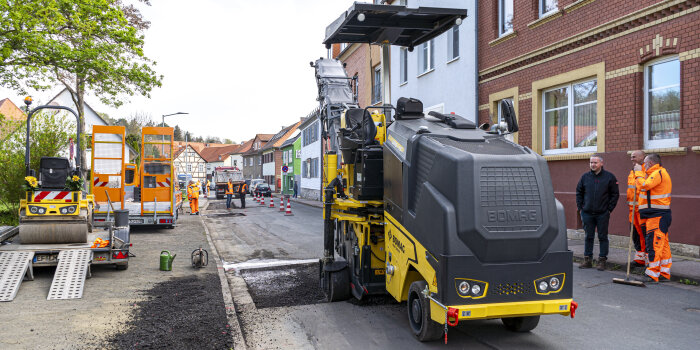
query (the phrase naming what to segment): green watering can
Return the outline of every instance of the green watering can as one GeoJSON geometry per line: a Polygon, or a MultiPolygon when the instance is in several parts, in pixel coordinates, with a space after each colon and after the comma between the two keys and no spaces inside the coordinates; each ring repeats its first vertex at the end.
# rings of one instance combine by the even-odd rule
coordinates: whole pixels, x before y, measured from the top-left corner
{"type": "Polygon", "coordinates": [[[169,251],[165,250],[161,252],[160,257],[160,270],[163,271],[171,271],[172,269],[172,263],[173,259],[177,256],[175,255],[177,254],[171,255],[169,251]]]}

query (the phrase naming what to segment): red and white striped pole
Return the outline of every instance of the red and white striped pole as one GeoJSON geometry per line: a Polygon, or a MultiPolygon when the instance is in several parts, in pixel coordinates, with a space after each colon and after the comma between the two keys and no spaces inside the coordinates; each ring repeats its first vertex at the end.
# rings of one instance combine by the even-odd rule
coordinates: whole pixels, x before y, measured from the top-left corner
{"type": "Polygon", "coordinates": [[[285,216],[293,216],[293,214],[291,210],[290,200],[291,199],[287,198],[287,205],[286,209],[285,216]]]}

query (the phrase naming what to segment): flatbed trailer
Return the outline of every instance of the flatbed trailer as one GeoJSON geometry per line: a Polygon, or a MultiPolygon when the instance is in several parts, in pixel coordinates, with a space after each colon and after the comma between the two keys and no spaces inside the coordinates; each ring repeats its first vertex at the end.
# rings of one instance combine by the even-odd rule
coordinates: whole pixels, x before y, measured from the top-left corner
{"type": "Polygon", "coordinates": [[[75,299],[82,297],[85,278],[91,277],[91,265],[115,265],[117,270],[123,270],[128,269],[130,241],[130,232],[129,227],[114,227],[113,221],[102,223],[97,223],[89,234],[87,243],[22,244],[17,227],[4,227],[0,234],[0,301],[12,301],[16,295],[22,281],[32,281],[34,277],[34,267],[41,267],[56,266],[56,271],[46,300],[75,299]],[[101,240],[110,242],[104,247],[92,246],[101,240]]]}

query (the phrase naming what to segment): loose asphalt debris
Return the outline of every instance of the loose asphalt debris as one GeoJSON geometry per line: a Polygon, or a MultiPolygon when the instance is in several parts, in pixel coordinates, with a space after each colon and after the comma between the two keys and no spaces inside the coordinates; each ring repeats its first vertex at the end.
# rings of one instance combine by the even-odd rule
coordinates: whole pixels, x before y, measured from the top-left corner
{"type": "Polygon", "coordinates": [[[319,285],[318,269],[319,269],[317,262],[312,264],[275,267],[261,269],[241,270],[241,275],[247,283],[249,292],[257,308],[264,308],[303,305],[316,304],[325,302],[325,297],[319,285]]]}
{"type": "Polygon", "coordinates": [[[232,337],[223,302],[220,281],[218,275],[214,273],[206,274],[176,278],[157,284],[151,289],[145,292],[146,299],[135,303],[134,313],[126,326],[126,330],[111,337],[108,342],[114,349],[228,349],[233,347],[232,337]]]}

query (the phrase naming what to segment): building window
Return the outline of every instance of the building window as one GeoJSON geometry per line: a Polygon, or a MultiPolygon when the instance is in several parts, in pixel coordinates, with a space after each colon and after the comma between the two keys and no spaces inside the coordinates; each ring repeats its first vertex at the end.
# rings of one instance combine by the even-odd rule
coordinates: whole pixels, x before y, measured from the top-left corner
{"type": "Polygon", "coordinates": [[[679,143],[680,113],[680,61],[674,57],[654,62],[645,67],[645,78],[644,82],[645,96],[644,112],[645,118],[644,124],[645,132],[645,148],[655,148],[678,147],[679,143]]]}
{"type": "Polygon", "coordinates": [[[418,61],[419,74],[422,74],[431,70],[434,68],[434,40],[430,40],[427,42],[420,45],[418,56],[418,61]]]}
{"type": "Polygon", "coordinates": [[[318,122],[314,122],[314,123],[304,130],[302,136],[303,140],[302,141],[303,145],[306,146],[317,141],[318,139],[318,122]]]}
{"type": "Polygon", "coordinates": [[[408,52],[407,48],[400,48],[400,83],[402,84],[407,82],[407,77],[408,69],[407,71],[408,57],[408,52]]]}
{"type": "Polygon", "coordinates": [[[374,69],[373,75],[372,100],[372,104],[376,104],[380,102],[381,102],[381,69],[379,65],[374,69]]]}
{"type": "Polygon", "coordinates": [[[448,31],[448,54],[447,56],[449,61],[453,60],[459,57],[459,26],[454,26],[452,30],[448,31]]]}
{"type": "Polygon", "coordinates": [[[544,154],[550,154],[576,152],[593,152],[597,150],[597,80],[590,80],[543,91],[543,98],[544,154]]]}
{"type": "Polygon", "coordinates": [[[499,36],[512,32],[513,28],[513,0],[499,0],[499,16],[498,14],[499,22],[499,36]]]}
{"type": "Polygon", "coordinates": [[[199,164],[199,172],[204,172],[204,166],[203,164],[199,164]]]}
{"type": "Polygon", "coordinates": [[[234,167],[237,166],[237,160],[233,160],[233,165],[234,167]]]}
{"type": "Polygon", "coordinates": [[[552,13],[556,12],[558,9],[558,0],[539,0],[539,17],[543,17],[552,13]]]}
{"type": "Polygon", "coordinates": [[[192,164],[187,164],[186,167],[188,173],[191,173],[192,170],[191,165],[192,164]]]}

